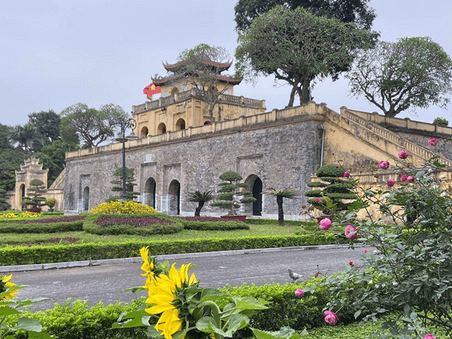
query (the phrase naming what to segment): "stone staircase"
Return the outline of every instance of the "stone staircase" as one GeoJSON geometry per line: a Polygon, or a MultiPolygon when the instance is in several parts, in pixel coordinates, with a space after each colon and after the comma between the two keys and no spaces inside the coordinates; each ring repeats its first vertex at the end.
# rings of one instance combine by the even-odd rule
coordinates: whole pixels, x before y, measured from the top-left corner
{"type": "Polygon", "coordinates": [[[438,156],[438,161],[445,164],[448,167],[452,167],[452,160],[446,158],[434,152],[427,148],[412,142],[389,130],[371,121],[364,119],[343,107],[340,115],[330,110],[326,110],[325,115],[327,120],[336,125],[348,131],[365,142],[369,143],[383,151],[391,158],[398,159],[398,153],[402,150],[406,150],[410,156],[411,162],[416,166],[420,166],[434,156],[438,156]]]}

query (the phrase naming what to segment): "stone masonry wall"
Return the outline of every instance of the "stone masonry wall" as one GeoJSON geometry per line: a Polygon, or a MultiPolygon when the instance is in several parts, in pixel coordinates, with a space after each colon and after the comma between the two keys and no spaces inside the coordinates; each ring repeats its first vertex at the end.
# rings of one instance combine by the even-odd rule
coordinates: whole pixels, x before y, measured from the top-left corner
{"type": "MultiPolygon", "coordinates": [[[[235,128],[224,130],[217,134],[209,133],[171,141],[130,148],[126,152],[126,166],[134,169],[137,185],[134,190],[140,192],[140,200],[152,206],[155,194],[155,206],[158,211],[177,215],[179,205],[180,215],[193,215],[197,203],[187,202],[187,192],[211,190],[216,195],[220,183],[219,176],[226,171],[236,171],[242,175],[244,181],[252,185],[257,176],[262,182],[264,190],[271,187],[278,189],[290,187],[305,192],[311,176],[320,167],[321,141],[323,120],[307,115],[286,121],[277,121],[271,124],[258,124],[245,128],[235,128]],[[180,183],[180,202],[177,193],[177,183],[180,183]]],[[[66,168],[65,193],[65,213],[76,213],[93,208],[115,194],[111,190],[114,171],[122,166],[122,151],[114,151],[68,158],[66,168]]],[[[299,199],[284,199],[284,211],[287,218],[300,219],[299,214],[306,202],[306,198],[302,193],[299,199]]],[[[262,217],[277,217],[276,198],[264,194],[262,205],[262,217]]],[[[202,210],[200,215],[225,215],[225,211],[206,204],[202,210]]],[[[252,214],[251,204],[239,212],[252,214]]]]}

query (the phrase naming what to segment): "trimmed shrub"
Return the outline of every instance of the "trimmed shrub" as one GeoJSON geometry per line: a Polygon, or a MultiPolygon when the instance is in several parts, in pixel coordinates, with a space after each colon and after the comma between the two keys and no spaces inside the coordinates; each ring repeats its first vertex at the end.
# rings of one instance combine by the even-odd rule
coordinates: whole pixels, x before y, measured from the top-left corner
{"type": "Polygon", "coordinates": [[[122,214],[99,214],[93,215],[87,218],[83,226],[83,230],[89,233],[101,235],[110,235],[129,234],[144,235],[167,234],[177,233],[183,230],[183,226],[181,222],[175,221],[164,214],[140,214],[136,215],[122,214]]]}
{"type": "Polygon", "coordinates": [[[17,221],[0,224],[0,233],[55,233],[60,232],[83,231],[83,221],[84,217],[64,217],[64,218],[28,220],[21,221],[17,221]]]}
{"type": "Polygon", "coordinates": [[[238,221],[228,221],[224,219],[213,217],[182,217],[178,218],[183,225],[185,230],[194,230],[203,231],[218,230],[223,231],[243,229],[246,230],[250,230],[249,226],[242,222],[238,221]]]}
{"type": "Polygon", "coordinates": [[[274,236],[226,238],[199,239],[172,241],[135,241],[107,243],[86,243],[80,244],[36,246],[31,247],[21,246],[0,248],[0,265],[4,266],[13,265],[36,264],[86,260],[92,260],[118,258],[136,257],[142,247],[147,246],[153,255],[183,253],[208,252],[230,250],[284,247],[313,245],[334,244],[339,242],[337,234],[323,232],[322,234],[309,234],[294,236],[274,236]]]}

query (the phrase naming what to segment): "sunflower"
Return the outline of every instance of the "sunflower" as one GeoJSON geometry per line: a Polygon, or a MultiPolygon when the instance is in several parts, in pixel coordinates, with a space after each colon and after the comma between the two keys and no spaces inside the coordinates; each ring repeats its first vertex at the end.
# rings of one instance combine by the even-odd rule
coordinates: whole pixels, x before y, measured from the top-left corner
{"type": "Polygon", "coordinates": [[[155,277],[155,283],[147,285],[148,293],[148,299],[145,301],[149,304],[153,304],[153,306],[145,310],[150,314],[158,314],[162,313],[155,327],[155,329],[162,332],[163,336],[167,339],[171,339],[173,334],[181,330],[183,323],[183,317],[181,317],[180,310],[178,307],[182,306],[183,301],[178,298],[178,293],[183,293],[183,289],[189,286],[198,283],[193,273],[189,279],[188,275],[188,271],[190,264],[186,265],[182,265],[179,271],[179,273],[175,267],[173,263],[168,275],[162,273],[159,276],[155,277]]]}
{"type": "MultiPolygon", "coordinates": [[[[8,276],[0,276],[0,293],[2,293],[6,291],[9,288],[15,285],[15,284],[8,281],[12,278],[12,274],[8,276]]],[[[1,299],[4,300],[13,299],[18,291],[19,290],[12,290],[14,291],[11,291],[5,296],[1,299]]]]}
{"type": "Polygon", "coordinates": [[[141,268],[145,273],[140,274],[147,277],[146,282],[146,283],[143,287],[147,289],[150,284],[154,281],[155,277],[154,271],[155,267],[153,260],[149,260],[149,251],[148,247],[144,247],[140,249],[140,254],[143,260],[143,264],[141,268]]]}

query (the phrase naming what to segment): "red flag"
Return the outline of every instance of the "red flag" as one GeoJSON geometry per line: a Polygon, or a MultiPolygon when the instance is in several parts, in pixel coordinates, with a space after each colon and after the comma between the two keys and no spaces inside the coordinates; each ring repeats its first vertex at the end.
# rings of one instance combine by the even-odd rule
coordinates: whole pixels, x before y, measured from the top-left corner
{"type": "Polygon", "coordinates": [[[148,98],[152,100],[152,95],[155,94],[161,93],[161,87],[159,86],[157,86],[153,83],[149,84],[151,85],[146,86],[143,90],[143,94],[146,94],[148,98]]]}

